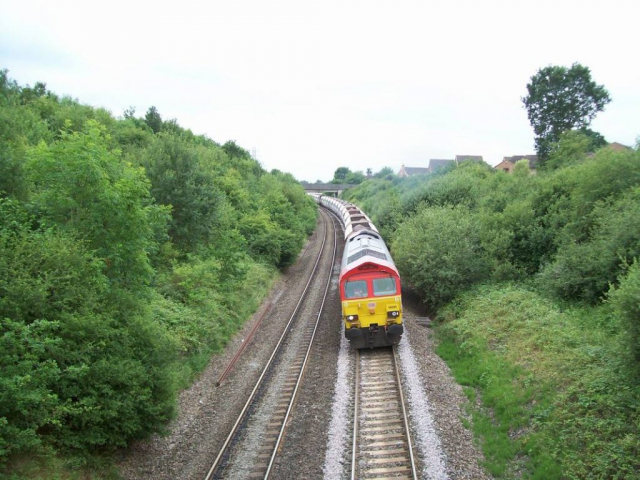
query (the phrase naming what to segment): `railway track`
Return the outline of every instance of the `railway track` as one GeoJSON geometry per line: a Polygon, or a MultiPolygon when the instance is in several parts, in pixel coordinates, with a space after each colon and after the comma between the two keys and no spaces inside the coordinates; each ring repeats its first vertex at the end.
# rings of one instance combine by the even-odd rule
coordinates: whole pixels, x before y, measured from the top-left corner
{"type": "Polygon", "coordinates": [[[280,338],[240,414],[208,473],[205,480],[229,478],[235,470],[234,476],[257,479],[268,479],[270,475],[283,440],[286,427],[294,407],[297,393],[302,381],[330,285],[332,271],[336,255],[337,243],[336,227],[333,218],[323,212],[325,231],[323,243],[312,272],[304,290],[280,338]],[[250,435],[252,428],[261,431],[258,448],[249,448],[254,455],[250,466],[236,467],[233,460],[242,455],[242,446],[250,435]],[[313,306],[306,305],[311,292],[316,292],[321,289],[322,279],[316,278],[325,274],[324,291],[318,302],[309,301],[313,306]],[[314,306],[315,321],[305,321],[309,316],[303,316],[303,312],[314,306]],[[330,268],[320,269],[321,260],[325,254],[330,257],[330,268]],[[325,252],[325,244],[330,241],[333,236],[333,244],[329,253],[325,252]]]}
{"type": "Polygon", "coordinates": [[[396,358],[395,348],[390,347],[370,350],[356,351],[355,400],[351,479],[394,479],[418,479],[417,474],[407,415],[396,358]]]}

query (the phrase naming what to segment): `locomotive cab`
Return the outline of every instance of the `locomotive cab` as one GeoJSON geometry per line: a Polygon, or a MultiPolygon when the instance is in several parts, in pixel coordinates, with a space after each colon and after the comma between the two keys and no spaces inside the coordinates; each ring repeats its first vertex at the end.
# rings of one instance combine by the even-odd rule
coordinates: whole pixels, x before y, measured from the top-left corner
{"type": "Polygon", "coordinates": [[[402,319],[402,309],[399,277],[396,273],[379,265],[366,263],[344,278],[341,284],[342,309],[345,326],[345,334],[355,348],[363,348],[393,345],[398,343],[403,332],[402,319]]]}

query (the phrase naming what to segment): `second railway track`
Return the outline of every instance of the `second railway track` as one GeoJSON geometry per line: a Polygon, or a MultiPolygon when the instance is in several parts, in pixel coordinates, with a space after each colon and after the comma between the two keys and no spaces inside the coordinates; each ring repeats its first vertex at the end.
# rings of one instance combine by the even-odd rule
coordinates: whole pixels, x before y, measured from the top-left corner
{"type": "Polygon", "coordinates": [[[306,287],[280,339],[224,444],[207,475],[206,480],[224,478],[269,478],[294,406],[298,389],[303,378],[329,287],[337,246],[336,228],[333,219],[323,212],[325,229],[325,240],[317,261],[306,287]],[[330,258],[330,268],[318,268],[323,258],[325,262],[330,258]],[[320,298],[308,299],[312,294],[324,289],[320,298]],[[329,243],[330,248],[325,252],[325,243],[329,243]]]}

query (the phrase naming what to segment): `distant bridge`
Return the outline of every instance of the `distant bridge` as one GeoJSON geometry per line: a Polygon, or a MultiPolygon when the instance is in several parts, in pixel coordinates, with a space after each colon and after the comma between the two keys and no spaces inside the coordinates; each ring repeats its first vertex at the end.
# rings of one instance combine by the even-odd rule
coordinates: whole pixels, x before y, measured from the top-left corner
{"type": "Polygon", "coordinates": [[[330,184],[332,183],[322,184],[320,183],[312,184],[301,182],[302,187],[304,188],[305,192],[312,193],[322,193],[333,194],[334,196],[338,196],[345,190],[350,187],[352,187],[355,185],[345,184],[330,184]]]}

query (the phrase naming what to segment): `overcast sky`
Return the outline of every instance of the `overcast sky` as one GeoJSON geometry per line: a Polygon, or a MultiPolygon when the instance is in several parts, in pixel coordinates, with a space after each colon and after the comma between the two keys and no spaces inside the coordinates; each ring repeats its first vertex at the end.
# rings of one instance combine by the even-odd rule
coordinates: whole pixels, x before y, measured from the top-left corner
{"type": "Polygon", "coordinates": [[[67,94],[89,105],[105,107],[118,117],[131,105],[141,117],[154,104],[164,119],[176,118],[180,125],[221,143],[230,140],[253,152],[266,169],[278,168],[304,180],[329,180],[340,165],[355,170],[427,166],[430,158],[452,158],[457,154],[483,155],[488,164],[497,165],[503,156],[534,153],[533,132],[520,99],[531,76],[544,66],[580,63],[591,69],[593,79],[607,88],[613,100],[591,125],[608,140],[633,145],[640,134],[640,65],[638,61],[640,4],[637,0],[433,1],[274,0],[250,1],[58,1],[0,0],[0,65],[21,85],[43,81],[56,94],[67,94]]]}

